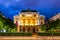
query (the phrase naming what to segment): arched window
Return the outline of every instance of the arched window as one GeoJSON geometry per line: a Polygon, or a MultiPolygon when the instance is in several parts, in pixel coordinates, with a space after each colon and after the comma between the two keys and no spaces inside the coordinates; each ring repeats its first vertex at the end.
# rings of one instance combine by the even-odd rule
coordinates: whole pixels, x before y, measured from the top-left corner
{"type": "Polygon", "coordinates": [[[28,24],[30,24],[30,19],[28,19],[28,24]]]}
{"type": "Polygon", "coordinates": [[[22,17],[25,17],[25,15],[22,15],[22,17]]]}
{"type": "Polygon", "coordinates": [[[39,18],[42,20],[43,20],[43,17],[39,18]]]}
{"type": "Polygon", "coordinates": [[[37,20],[33,19],[33,23],[35,26],[36,22],[36,21],[37,20]]]}
{"type": "Polygon", "coordinates": [[[25,24],[25,19],[23,19],[23,24],[25,24]]]}
{"type": "Polygon", "coordinates": [[[38,15],[35,14],[32,16],[36,17],[38,15]]]}

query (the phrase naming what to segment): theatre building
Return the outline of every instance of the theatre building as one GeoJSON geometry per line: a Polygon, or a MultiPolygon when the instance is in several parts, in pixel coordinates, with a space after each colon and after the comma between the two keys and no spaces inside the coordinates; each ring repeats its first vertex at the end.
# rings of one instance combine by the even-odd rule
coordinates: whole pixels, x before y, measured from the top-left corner
{"type": "Polygon", "coordinates": [[[19,15],[14,16],[14,25],[15,23],[17,27],[17,31],[20,32],[40,32],[41,30],[41,25],[45,24],[44,23],[44,19],[45,17],[44,16],[40,16],[39,12],[35,11],[37,10],[32,10],[28,9],[26,10],[22,10],[19,14],[19,15]]]}

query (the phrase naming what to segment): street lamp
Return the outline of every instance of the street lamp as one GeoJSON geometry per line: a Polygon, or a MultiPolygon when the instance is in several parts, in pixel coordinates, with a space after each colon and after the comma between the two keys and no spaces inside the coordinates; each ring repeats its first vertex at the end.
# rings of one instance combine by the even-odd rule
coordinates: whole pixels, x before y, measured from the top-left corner
{"type": "Polygon", "coordinates": [[[52,40],[53,40],[53,31],[52,33],[52,40]]]}

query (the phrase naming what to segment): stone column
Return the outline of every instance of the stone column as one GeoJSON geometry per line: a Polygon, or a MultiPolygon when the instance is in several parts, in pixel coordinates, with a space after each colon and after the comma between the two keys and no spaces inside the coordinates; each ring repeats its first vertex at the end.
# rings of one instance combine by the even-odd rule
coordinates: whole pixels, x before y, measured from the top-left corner
{"type": "Polygon", "coordinates": [[[23,32],[23,26],[21,26],[21,32],[23,32]]]}
{"type": "Polygon", "coordinates": [[[18,24],[17,31],[20,32],[20,28],[18,24]]]}
{"type": "Polygon", "coordinates": [[[38,32],[42,31],[41,30],[39,25],[38,28],[38,32]]]}
{"type": "Polygon", "coordinates": [[[37,32],[37,28],[38,29],[36,25],[35,30],[35,32],[37,32]]]}
{"type": "Polygon", "coordinates": [[[25,28],[25,32],[27,32],[27,25],[25,28]]]}
{"type": "Polygon", "coordinates": [[[30,27],[30,32],[32,32],[32,27],[30,27]]]}
{"type": "Polygon", "coordinates": [[[20,26],[20,32],[22,32],[22,28],[24,27],[20,26]]]}

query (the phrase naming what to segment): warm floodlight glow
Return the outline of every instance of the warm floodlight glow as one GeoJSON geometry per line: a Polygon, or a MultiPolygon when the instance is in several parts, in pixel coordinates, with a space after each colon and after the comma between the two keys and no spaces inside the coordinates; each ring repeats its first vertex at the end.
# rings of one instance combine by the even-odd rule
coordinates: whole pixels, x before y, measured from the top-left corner
{"type": "Polygon", "coordinates": [[[29,24],[24,24],[27,25],[29,24]]]}
{"type": "Polygon", "coordinates": [[[29,24],[32,25],[34,24],[29,24]]]}
{"type": "Polygon", "coordinates": [[[32,15],[28,14],[30,15],[26,15],[30,17],[32,15]]]}
{"type": "Polygon", "coordinates": [[[20,24],[23,25],[25,24],[20,24]]]}

